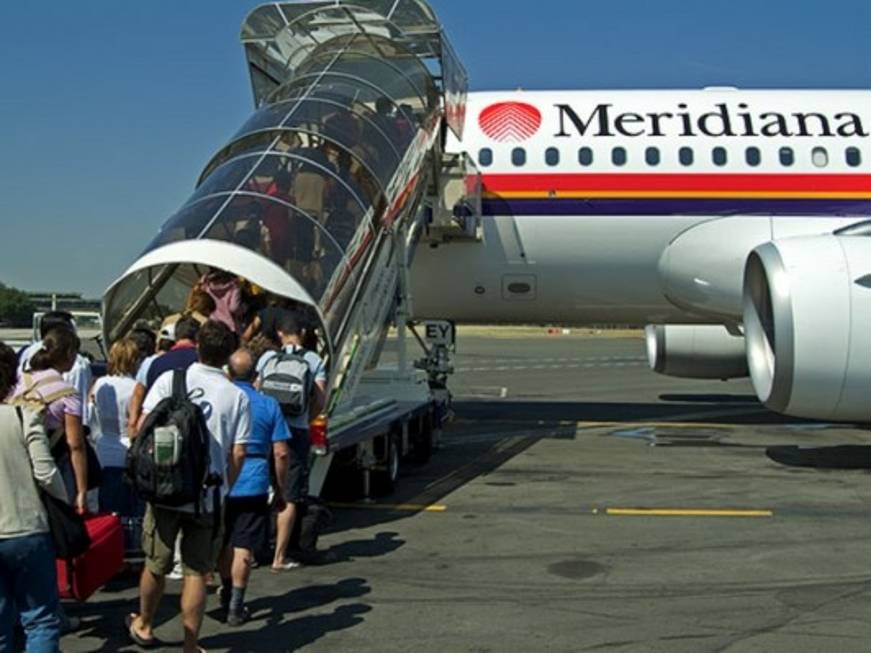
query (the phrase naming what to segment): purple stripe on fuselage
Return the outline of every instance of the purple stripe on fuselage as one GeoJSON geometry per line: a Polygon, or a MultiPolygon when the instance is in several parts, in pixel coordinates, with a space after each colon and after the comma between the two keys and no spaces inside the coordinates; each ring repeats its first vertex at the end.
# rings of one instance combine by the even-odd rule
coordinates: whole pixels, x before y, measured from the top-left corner
{"type": "Polygon", "coordinates": [[[679,215],[804,215],[840,217],[845,216],[871,216],[871,201],[851,199],[777,199],[751,198],[746,199],[726,198],[660,198],[614,199],[592,198],[588,200],[571,198],[563,199],[505,199],[485,198],[482,204],[483,215],[497,216],[502,215],[594,216],[679,215]]]}

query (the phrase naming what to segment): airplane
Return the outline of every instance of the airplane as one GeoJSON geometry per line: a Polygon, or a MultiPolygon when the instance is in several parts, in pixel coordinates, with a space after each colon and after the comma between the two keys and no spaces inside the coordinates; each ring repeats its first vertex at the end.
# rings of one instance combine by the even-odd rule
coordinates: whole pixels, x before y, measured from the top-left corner
{"type": "Polygon", "coordinates": [[[155,319],[179,309],[196,280],[213,267],[246,279],[266,293],[304,305],[318,321],[323,352],[331,362],[331,396],[352,396],[353,382],[378,356],[388,320],[450,319],[457,322],[645,325],[649,360],[657,372],[695,378],[750,377],[761,402],[775,411],[819,420],[868,421],[871,405],[863,396],[871,381],[871,340],[862,337],[871,310],[871,176],[865,172],[871,128],[871,94],[863,91],[705,89],[701,90],[468,92],[468,79],[440,23],[424,0],[387,3],[360,0],[356,3],[271,3],[254,10],[244,22],[242,33],[257,111],[208,163],[193,194],[103,297],[106,342],[121,336],[141,318],[155,319]]]}
{"type": "Polygon", "coordinates": [[[871,411],[865,394],[871,386],[871,344],[862,327],[871,315],[871,240],[860,237],[871,234],[871,177],[868,173],[871,94],[863,91],[797,90],[742,90],[718,86],[701,90],[472,92],[467,103],[468,119],[462,141],[451,136],[446,149],[469,152],[481,171],[484,194],[481,242],[460,242],[419,251],[412,272],[416,317],[479,323],[647,324],[647,349],[652,368],[661,373],[696,378],[751,377],[760,400],[777,412],[818,419],[864,420],[871,411]]]}

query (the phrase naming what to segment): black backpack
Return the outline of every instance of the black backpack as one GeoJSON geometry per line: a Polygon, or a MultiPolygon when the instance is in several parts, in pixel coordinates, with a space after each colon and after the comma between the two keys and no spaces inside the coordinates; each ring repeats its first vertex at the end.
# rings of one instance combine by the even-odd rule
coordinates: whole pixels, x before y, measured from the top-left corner
{"type": "Polygon", "coordinates": [[[127,460],[127,478],[140,498],[152,504],[167,507],[178,507],[193,503],[197,514],[201,512],[203,493],[206,487],[220,485],[221,480],[210,473],[210,436],[202,410],[188,396],[185,370],[175,370],[173,374],[173,394],[161,401],[147,417],[140,432],[129,449],[127,460]]]}
{"type": "Polygon", "coordinates": [[[312,379],[311,370],[305,358],[306,349],[299,349],[290,353],[282,352],[268,361],[262,373],[261,390],[264,394],[273,398],[278,402],[285,416],[294,417],[304,415],[308,407],[312,389],[312,379]]]}

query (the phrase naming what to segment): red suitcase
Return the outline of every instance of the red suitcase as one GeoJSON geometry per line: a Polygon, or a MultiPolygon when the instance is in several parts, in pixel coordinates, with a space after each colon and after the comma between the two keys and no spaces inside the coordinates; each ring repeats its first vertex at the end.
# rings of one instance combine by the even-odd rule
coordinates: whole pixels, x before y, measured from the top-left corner
{"type": "Polygon", "coordinates": [[[91,546],[87,552],[71,562],[60,560],[56,561],[59,591],[62,598],[85,601],[117,574],[124,563],[124,535],[121,520],[116,514],[90,516],[85,519],[86,527],[91,539],[91,546]]]}

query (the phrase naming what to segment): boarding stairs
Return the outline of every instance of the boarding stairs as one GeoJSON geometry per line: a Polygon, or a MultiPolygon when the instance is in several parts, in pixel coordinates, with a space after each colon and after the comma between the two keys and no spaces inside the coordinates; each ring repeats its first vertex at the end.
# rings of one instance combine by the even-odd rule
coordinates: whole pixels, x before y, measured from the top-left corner
{"type": "MultiPolygon", "coordinates": [[[[164,226],[143,254],[103,297],[106,342],[120,338],[142,320],[154,321],[180,310],[191,287],[207,270],[218,269],[244,278],[260,291],[293,302],[317,322],[320,349],[329,365],[328,414],[349,409],[363,375],[375,366],[391,323],[402,333],[412,307],[407,274],[422,235],[441,240],[479,238],[480,177],[467,156],[446,154],[443,149],[447,130],[462,138],[468,77],[433,12],[424,0],[342,0],[333,2],[277,2],[258,7],[246,19],[241,33],[257,111],[207,165],[191,198],[164,226]]],[[[404,350],[400,352],[400,369],[408,364],[404,350]]]]}

